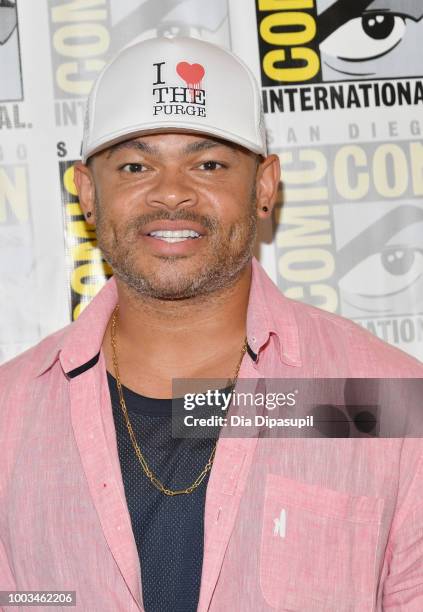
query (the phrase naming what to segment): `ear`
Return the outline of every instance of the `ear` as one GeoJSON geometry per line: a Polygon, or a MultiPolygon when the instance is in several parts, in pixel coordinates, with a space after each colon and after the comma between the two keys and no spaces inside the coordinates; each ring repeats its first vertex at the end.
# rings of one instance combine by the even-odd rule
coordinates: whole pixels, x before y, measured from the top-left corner
{"type": "Polygon", "coordinates": [[[257,169],[256,182],[257,216],[261,219],[265,219],[271,216],[277,197],[279,186],[281,170],[279,156],[272,154],[262,160],[257,169]]]}
{"type": "Polygon", "coordinates": [[[95,185],[92,171],[90,167],[79,161],[74,167],[74,181],[79,197],[80,206],[85,216],[86,222],[90,225],[95,225],[95,185]]]}

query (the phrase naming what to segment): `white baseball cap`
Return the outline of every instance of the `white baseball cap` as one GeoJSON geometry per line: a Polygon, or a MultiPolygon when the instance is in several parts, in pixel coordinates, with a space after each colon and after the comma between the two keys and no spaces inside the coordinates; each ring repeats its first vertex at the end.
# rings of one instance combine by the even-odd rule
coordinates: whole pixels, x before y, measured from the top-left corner
{"type": "Polygon", "coordinates": [[[164,132],[174,129],[211,135],[240,145],[256,153],[267,156],[264,120],[259,87],[250,69],[234,54],[218,46],[198,39],[181,37],[162,37],[145,40],[125,47],[100,73],[88,98],[81,154],[84,164],[88,157],[118,142],[147,133],[164,132]]]}

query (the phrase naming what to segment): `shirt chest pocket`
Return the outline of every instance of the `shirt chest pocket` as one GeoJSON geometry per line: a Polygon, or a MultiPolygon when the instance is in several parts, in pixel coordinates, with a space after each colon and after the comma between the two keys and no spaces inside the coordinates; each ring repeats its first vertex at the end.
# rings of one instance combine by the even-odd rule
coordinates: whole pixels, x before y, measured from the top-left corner
{"type": "Polygon", "coordinates": [[[374,608],[376,582],[375,567],[378,536],[383,508],[383,499],[360,496],[350,496],[341,492],[292,480],[278,475],[268,474],[266,481],[260,555],[260,583],[264,599],[273,609],[307,612],[371,612],[374,608]]]}

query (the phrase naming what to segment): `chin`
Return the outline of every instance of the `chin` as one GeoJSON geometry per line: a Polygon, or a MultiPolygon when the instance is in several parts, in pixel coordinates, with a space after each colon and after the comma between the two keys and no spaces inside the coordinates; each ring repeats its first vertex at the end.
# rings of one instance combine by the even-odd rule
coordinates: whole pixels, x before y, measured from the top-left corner
{"type": "Polygon", "coordinates": [[[200,286],[202,283],[198,274],[178,274],[174,270],[170,272],[159,269],[149,273],[145,272],[139,272],[115,271],[116,276],[126,285],[132,288],[138,295],[153,298],[167,300],[185,299],[193,297],[203,292],[200,286]]]}

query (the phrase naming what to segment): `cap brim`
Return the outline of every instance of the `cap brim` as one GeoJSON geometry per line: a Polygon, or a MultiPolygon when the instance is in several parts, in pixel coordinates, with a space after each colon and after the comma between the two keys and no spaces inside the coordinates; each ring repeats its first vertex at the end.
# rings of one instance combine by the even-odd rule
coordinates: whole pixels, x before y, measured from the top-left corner
{"type": "Polygon", "coordinates": [[[210,136],[214,136],[225,141],[239,145],[248,150],[266,157],[267,155],[267,149],[259,146],[255,143],[249,141],[229,132],[206,125],[188,124],[185,121],[183,125],[177,122],[165,122],[161,123],[155,122],[151,124],[145,124],[129,128],[107,135],[95,142],[89,144],[86,150],[82,155],[82,160],[85,164],[89,157],[123,141],[148,134],[166,133],[170,132],[204,134],[210,136]]]}

